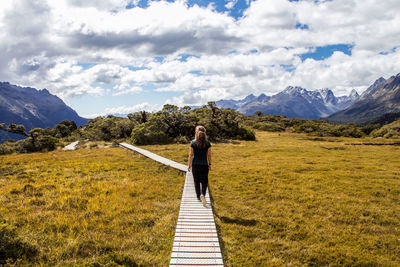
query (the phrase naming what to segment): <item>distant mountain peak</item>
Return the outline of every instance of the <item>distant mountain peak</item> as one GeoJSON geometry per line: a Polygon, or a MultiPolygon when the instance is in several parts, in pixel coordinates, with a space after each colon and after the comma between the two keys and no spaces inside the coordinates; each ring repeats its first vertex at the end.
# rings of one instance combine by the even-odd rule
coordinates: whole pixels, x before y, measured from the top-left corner
{"type": "Polygon", "coordinates": [[[301,93],[299,94],[306,92],[304,91],[308,91],[307,90],[301,87],[297,86],[289,86],[285,88],[282,92],[283,93],[290,94],[301,93]]]}
{"type": "Polygon", "coordinates": [[[374,87],[379,85],[387,81],[386,80],[386,79],[382,77],[381,77],[375,81],[372,86],[374,87]]]}
{"type": "Polygon", "coordinates": [[[350,98],[356,99],[357,97],[357,100],[360,96],[356,90],[354,89],[353,88],[349,95],[350,98]]]}
{"type": "Polygon", "coordinates": [[[40,92],[50,95],[50,92],[45,88],[41,90],[40,91],[40,92]]]}
{"type": "Polygon", "coordinates": [[[256,97],[254,94],[251,94],[247,96],[242,100],[245,102],[254,100],[256,97]]]}
{"type": "Polygon", "coordinates": [[[367,88],[367,90],[362,93],[361,98],[362,99],[367,99],[373,97],[378,97],[377,94],[381,91],[380,88],[383,85],[388,81],[382,77],[381,77],[375,81],[371,86],[367,88]]]}
{"type": "MultiPolygon", "coordinates": [[[[82,125],[86,124],[87,120],[79,116],[73,109],[68,106],[59,98],[55,95],[53,95],[46,89],[39,90],[29,87],[22,87],[8,83],[10,82],[0,82],[0,123],[4,123],[8,124],[12,123],[24,125],[27,131],[33,128],[40,128],[53,127],[64,120],[76,121],[74,122],[78,125],[82,125]]],[[[0,134],[0,140],[5,136],[0,134]]]]}
{"type": "Polygon", "coordinates": [[[257,97],[256,96],[255,100],[260,101],[270,100],[269,99],[270,97],[263,93],[261,94],[257,97]]]}
{"type": "Polygon", "coordinates": [[[400,73],[386,80],[382,77],[376,80],[366,91],[362,93],[361,97],[356,101],[351,106],[344,110],[330,116],[328,119],[335,122],[346,123],[350,122],[362,124],[389,113],[396,113],[400,112],[400,73]]]}
{"type": "Polygon", "coordinates": [[[328,88],[324,88],[317,91],[321,94],[321,96],[325,103],[330,103],[336,105],[337,103],[337,99],[334,94],[332,90],[328,88]]]}
{"type": "Polygon", "coordinates": [[[292,117],[312,119],[317,119],[328,116],[333,113],[343,109],[352,104],[356,99],[345,96],[337,98],[331,90],[327,88],[315,91],[311,91],[299,86],[288,86],[282,91],[272,96],[268,96],[263,93],[256,97],[252,94],[241,100],[220,100],[216,102],[217,106],[224,108],[231,108],[248,115],[254,115],[254,111],[261,111],[265,114],[281,115],[285,115],[288,117],[292,117]]]}

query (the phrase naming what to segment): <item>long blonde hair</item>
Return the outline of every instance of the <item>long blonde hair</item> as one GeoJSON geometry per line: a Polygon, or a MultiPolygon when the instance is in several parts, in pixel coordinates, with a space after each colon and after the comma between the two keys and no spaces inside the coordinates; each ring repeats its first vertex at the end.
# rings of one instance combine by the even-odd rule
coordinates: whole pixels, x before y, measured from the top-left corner
{"type": "Polygon", "coordinates": [[[206,147],[208,141],[206,133],[206,130],[204,126],[198,125],[195,129],[195,142],[197,147],[202,148],[206,147]]]}

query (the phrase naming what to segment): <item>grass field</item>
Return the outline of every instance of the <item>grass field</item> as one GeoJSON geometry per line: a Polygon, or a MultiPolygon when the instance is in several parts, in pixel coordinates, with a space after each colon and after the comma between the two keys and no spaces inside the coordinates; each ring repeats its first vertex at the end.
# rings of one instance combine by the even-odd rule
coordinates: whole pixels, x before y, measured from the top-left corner
{"type": "MultiPolygon", "coordinates": [[[[377,139],[322,138],[296,134],[257,132],[257,141],[244,141],[213,144],[213,169],[210,174],[210,188],[225,264],[229,266],[400,266],[400,146],[388,145],[375,145],[384,142],[377,139]]],[[[24,155],[0,156],[0,213],[3,219],[0,235],[8,232],[10,243],[25,252],[28,261],[50,265],[98,264],[145,265],[164,266],[168,264],[184,179],[177,172],[118,148],[95,148],[68,152],[55,152],[24,155]],[[18,236],[12,236],[13,230],[18,236]]],[[[144,146],[144,148],[182,163],[187,163],[188,145],[164,145],[160,146],[144,146]]]]}
{"type": "Polygon", "coordinates": [[[22,266],[31,265],[60,266],[111,266],[115,265],[138,266],[166,266],[169,261],[182,191],[184,177],[177,172],[120,148],[94,148],[68,152],[53,152],[0,156],[0,265],[4,264],[4,258],[14,258],[8,263],[22,266]]]}
{"type": "MultiPolygon", "coordinates": [[[[391,142],[390,140],[380,141],[364,139],[338,138],[318,138],[292,134],[257,132],[257,142],[246,141],[213,145],[213,169],[210,175],[210,188],[213,199],[217,225],[222,243],[225,263],[229,266],[300,266],[304,265],[319,266],[400,266],[400,146],[354,145],[361,143],[391,142]]],[[[150,150],[182,162],[187,161],[188,145],[171,146],[147,146],[150,150]]]]}

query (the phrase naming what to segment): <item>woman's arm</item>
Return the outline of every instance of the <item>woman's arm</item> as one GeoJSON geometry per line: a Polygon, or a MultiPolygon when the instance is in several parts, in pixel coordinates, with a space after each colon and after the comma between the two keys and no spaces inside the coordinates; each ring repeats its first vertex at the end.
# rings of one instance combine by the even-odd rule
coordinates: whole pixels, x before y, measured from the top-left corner
{"type": "Polygon", "coordinates": [[[194,151],[193,147],[190,147],[190,149],[188,159],[188,171],[192,170],[191,169],[192,161],[194,153],[194,151]]]}
{"type": "Polygon", "coordinates": [[[207,157],[209,170],[211,170],[211,147],[209,147],[207,153],[207,157]]]}

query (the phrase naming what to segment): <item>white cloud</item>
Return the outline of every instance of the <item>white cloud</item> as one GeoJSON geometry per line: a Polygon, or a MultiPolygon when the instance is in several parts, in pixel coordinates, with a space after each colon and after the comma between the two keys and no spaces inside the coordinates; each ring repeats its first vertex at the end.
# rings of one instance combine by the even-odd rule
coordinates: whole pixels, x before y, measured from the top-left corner
{"type": "Polygon", "coordinates": [[[132,106],[123,106],[110,108],[106,108],[105,110],[105,114],[127,114],[140,111],[144,111],[143,110],[152,112],[160,109],[161,108],[159,105],[151,104],[150,104],[147,102],[139,104],[132,106]]]}
{"type": "MultiPolygon", "coordinates": [[[[50,1],[2,0],[0,11],[0,80],[6,80],[16,84],[45,88],[63,98],[88,94],[101,95],[108,89],[113,96],[139,94],[144,91],[143,86],[149,84],[163,92],[174,91],[183,94],[169,100],[182,104],[199,104],[223,98],[240,98],[250,93],[261,93],[274,94],[289,85],[297,85],[312,89],[330,87],[340,94],[344,94],[355,88],[362,90],[380,76],[388,77],[400,71],[400,13],[400,2],[396,0],[364,0],[306,1],[290,2],[286,0],[252,1],[242,18],[235,20],[226,13],[218,13],[212,5],[205,8],[195,5],[189,8],[186,1],[150,1],[148,8],[124,9],[132,1],[124,0],[90,0],[86,1],[68,0],[50,1]],[[337,52],[330,57],[320,61],[309,59],[302,62],[298,55],[318,46],[330,45],[340,43],[353,44],[352,56],[337,52]],[[183,62],[179,60],[180,54],[196,54],[183,62]],[[165,59],[160,62],[153,61],[155,56],[161,56],[165,59]],[[307,25],[308,29],[296,29],[297,24],[307,25]],[[131,66],[141,68],[135,71],[131,66]]],[[[238,0],[231,0],[225,6],[232,9],[238,0]]]]}
{"type": "Polygon", "coordinates": [[[67,3],[73,6],[80,7],[96,7],[94,8],[110,11],[117,11],[123,9],[129,4],[129,0],[87,0],[83,1],[79,0],[67,0],[67,3]]]}
{"type": "Polygon", "coordinates": [[[229,1],[225,4],[225,8],[230,9],[231,9],[237,4],[238,0],[231,0],[229,1]]]}
{"type": "Polygon", "coordinates": [[[104,112],[91,114],[82,115],[82,117],[92,119],[90,118],[95,118],[101,116],[105,117],[104,116],[116,114],[127,114],[142,111],[154,112],[160,110],[162,107],[160,105],[154,104],[149,104],[147,101],[143,103],[131,106],[126,106],[112,107],[106,108],[105,107],[104,112]]]}
{"type": "Polygon", "coordinates": [[[140,87],[136,86],[132,86],[129,84],[121,84],[113,87],[113,89],[114,89],[118,90],[112,93],[113,96],[127,95],[126,94],[138,93],[144,90],[140,87]]]}

